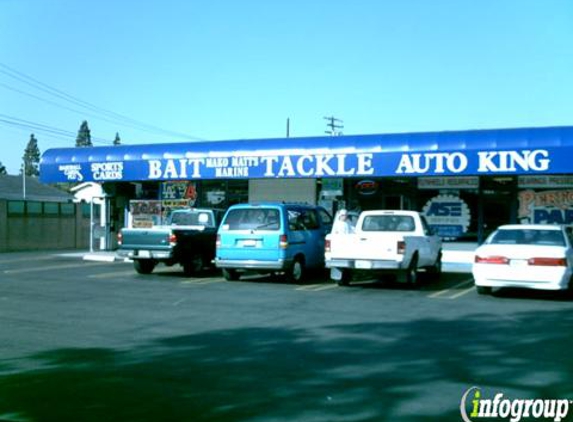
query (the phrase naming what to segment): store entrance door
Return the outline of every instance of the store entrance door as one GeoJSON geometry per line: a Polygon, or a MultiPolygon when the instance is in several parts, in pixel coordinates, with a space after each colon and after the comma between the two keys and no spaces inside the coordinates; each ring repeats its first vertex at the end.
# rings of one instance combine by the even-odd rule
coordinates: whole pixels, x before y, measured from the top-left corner
{"type": "Polygon", "coordinates": [[[384,195],[382,200],[384,209],[401,210],[410,210],[410,202],[409,197],[403,195],[391,194],[387,194],[389,195],[384,195]]]}
{"type": "Polygon", "coordinates": [[[499,225],[515,223],[517,210],[516,189],[516,182],[515,178],[507,177],[484,177],[481,181],[480,207],[478,230],[478,242],[482,243],[499,225]]]}

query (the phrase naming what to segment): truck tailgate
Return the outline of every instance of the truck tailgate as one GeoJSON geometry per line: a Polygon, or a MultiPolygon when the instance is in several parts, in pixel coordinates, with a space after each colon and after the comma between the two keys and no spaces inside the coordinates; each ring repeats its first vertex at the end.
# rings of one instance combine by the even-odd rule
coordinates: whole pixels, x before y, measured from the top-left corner
{"type": "Polygon", "coordinates": [[[414,250],[420,250],[425,239],[420,236],[405,236],[401,233],[379,232],[369,232],[366,236],[364,233],[350,234],[333,234],[329,235],[330,243],[330,259],[361,260],[382,260],[403,261],[407,256],[407,263],[414,250]],[[405,244],[405,249],[403,253],[398,253],[398,242],[402,240],[405,244]]]}
{"type": "Polygon", "coordinates": [[[402,259],[402,255],[398,255],[397,250],[397,242],[403,239],[403,235],[399,234],[379,233],[374,233],[370,232],[367,236],[360,233],[356,234],[330,234],[330,242],[331,250],[330,255],[330,259],[346,259],[369,260],[391,260],[402,259]]]}
{"type": "Polygon", "coordinates": [[[171,230],[167,229],[143,229],[134,228],[130,229],[122,229],[122,249],[163,249],[169,246],[169,238],[171,234],[171,230]]]}

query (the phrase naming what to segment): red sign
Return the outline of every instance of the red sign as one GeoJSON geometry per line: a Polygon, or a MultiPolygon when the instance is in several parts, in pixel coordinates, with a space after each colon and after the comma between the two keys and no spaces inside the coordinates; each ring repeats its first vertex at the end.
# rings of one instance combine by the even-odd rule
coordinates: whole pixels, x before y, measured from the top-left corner
{"type": "Polygon", "coordinates": [[[372,195],[376,193],[378,189],[378,182],[371,180],[363,180],[359,182],[354,186],[360,195],[372,195]]]}

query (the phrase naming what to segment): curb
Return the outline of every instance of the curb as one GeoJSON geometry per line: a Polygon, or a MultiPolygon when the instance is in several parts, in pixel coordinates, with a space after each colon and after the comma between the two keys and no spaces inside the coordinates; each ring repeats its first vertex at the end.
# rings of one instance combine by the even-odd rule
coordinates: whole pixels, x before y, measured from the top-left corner
{"type": "Polygon", "coordinates": [[[106,254],[93,254],[90,253],[83,255],[83,260],[86,261],[90,261],[109,262],[113,262],[117,260],[115,256],[116,255],[106,254]]]}

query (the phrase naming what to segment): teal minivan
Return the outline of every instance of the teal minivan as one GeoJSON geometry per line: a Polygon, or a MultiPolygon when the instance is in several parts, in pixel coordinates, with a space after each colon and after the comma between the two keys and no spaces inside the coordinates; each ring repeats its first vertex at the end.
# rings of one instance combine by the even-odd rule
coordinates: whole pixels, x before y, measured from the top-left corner
{"type": "Polygon", "coordinates": [[[274,203],[262,203],[260,204],[240,204],[230,207],[224,216],[217,235],[215,265],[222,270],[224,277],[228,280],[239,280],[242,273],[249,271],[264,273],[282,273],[289,281],[298,282],[304,279],[307,270],[324,267],[324,240],[332,225],[332,218],[324,208],[310,205],[274,203]]]}

